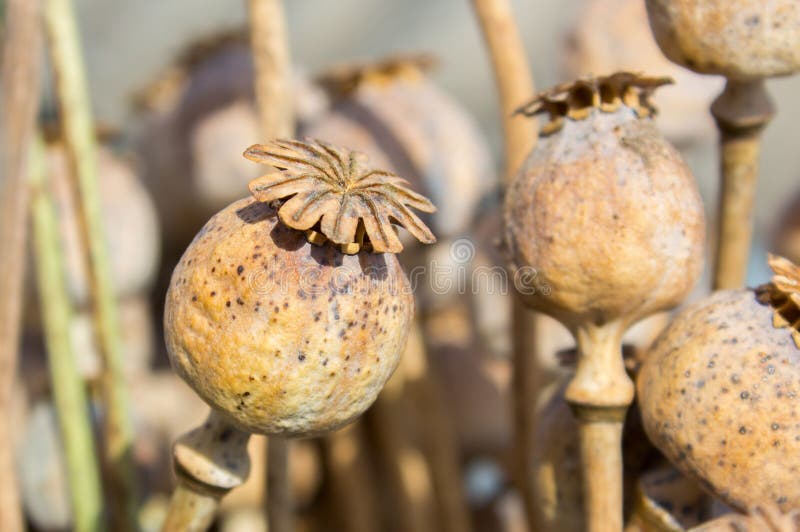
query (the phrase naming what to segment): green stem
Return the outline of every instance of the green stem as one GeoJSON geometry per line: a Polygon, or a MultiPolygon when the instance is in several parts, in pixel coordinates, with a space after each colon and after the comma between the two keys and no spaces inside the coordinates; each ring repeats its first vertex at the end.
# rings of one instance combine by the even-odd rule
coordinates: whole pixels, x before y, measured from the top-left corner
{"type": "Polygon", "coordinates": [[[66,267],[58,236],[58,223],[54,201],[48,190],[43,164],[43,144],[39,140],[32,151],[30,174],[30,181],[32,192],[32,218],[38,292],[42,312],[52,389],[58,416],[66,461],[74,528],[78,532],[101,530],[102,499],[98,466],[96,459],[86,392],[70,342],[70,326],[72,310],[63,273],[66,267]]]}
{"type": "Polygon", "coordinates": [[[104,425],[105,446],[104,453],[109,468],[112,514],[116,530],[135,530],[136,500],[132,454],[133,433],[128,393],[123,372],[117,304],[111,278],[107,247],[104,234],[97,174],[96,142],[80,43],[74,13],[70,0],[46,0],[44,17],[49,43],[50,56],[54,71],[63,135],[80,198],[79,203],[84,235],[89,258],[94,317],[100,350],[103,356],[104,368],[101,380],[105,410],[104,425]]]}

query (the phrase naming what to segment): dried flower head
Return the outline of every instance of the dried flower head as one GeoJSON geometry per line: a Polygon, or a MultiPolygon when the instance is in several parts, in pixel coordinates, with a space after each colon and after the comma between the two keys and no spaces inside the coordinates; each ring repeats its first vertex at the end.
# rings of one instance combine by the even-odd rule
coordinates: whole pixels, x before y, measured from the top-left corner
{"type": "Polygon", "coordinates": [[[434,56],[424,53],[415,54],[401,54],[390,56],[373,62],[352,62],[332,67],[317,78],[317,82],[322,86],[334,97],[344,97],[354,92],[365,83],[385,84],[398,78],[417,79],[437,65],[437,61],[434,56]]]}
{"type": "Polygon", "coordinates": [[[254,162],[272,165],[281,171],[262,176],[250,182],[249,188],[254,197],[262,202],[281,201],[278,212],[281,221],[289,227],[305,231],[310,242],[321,245],[327,240],[340,245],[343,253],[354,254],[364,249],[379,253],[397,253],[404,249],[393,225],[401,225],[422,243],[432,243],[437,240],[428,227],[410,208],[431,214],[437,210],[428,199],[410,189],[406,180],[390,172],[370,168],[364,155],[358,152],[340,149],[318,140],[273,140],[267,144],[250,146],[243,155],[254,162]]]}
{"type": "Polygon", "coordinates": [[[774,307],[773,326],[777,328],[783,328],[788,327],[793,329],[792,336],[797,346],[800,347],[800,268],[786,258],[771,254],[768,258],[768,262],[775,275],[773,277],[771,282],[758,288],[759,300],[774,307]]]}
{"type": "Polygon", "coordinates": [[[622,105],[629,107],[635,111],[638,117],[642,118],[655,115],[656,110],[649,100],[650,95],[660,86],[672,83],[671,77],[647,77],[637,73],[618,72],[607,76],[591,77],[558,85],[538,94],[528,103],[517,109],[515,113],[530,116],[542,113],[549,113],[550,121],[541,128],[541,135],[548,135],[561,129],[565,117],[575,120],[587,118],[594,107],[608,113],[615,112],[622,105]]]}

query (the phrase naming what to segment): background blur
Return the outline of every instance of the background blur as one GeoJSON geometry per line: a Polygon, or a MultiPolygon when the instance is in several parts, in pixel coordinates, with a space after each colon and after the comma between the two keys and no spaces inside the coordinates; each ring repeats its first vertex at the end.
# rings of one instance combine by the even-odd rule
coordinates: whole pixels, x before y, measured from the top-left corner
{"type": "MultiPolygon", "coordinates": [[[[491,143],[496,156],[501,142],[495,89],[486,53],[468,0],[294,0],[286,2],[292,60],[312,74],[332,63],[411,50],[432,51],[442,62],[432,77],[474,114],[491,143]]],[[[124,0],[76,0],[97,120],[116,127],[130,127],[132,117],[131,95],[165,68],[181,50],[194,40],[221,30],[243,27],[245,20],[245,2],[233,1],[195,0],[146,1],[124,0]]],[[[779,112],[765,133],[758,193],[756,241],[750,282],[760,282],[768,276],[762,259],[767,233],[771,230],[775,216],[797,190],[800,173],[800,139],[796,128],[800,114],[800,77],[767,82],[779,112]]],[[[515,8],[539,90],[564,80],[562,63],[566,31],[575,20],[583,0],[515,0],[515,8]]],[[[685,154],[697,177],[711,214],[715,206],[717,176],[715,139],[694,147],[685,154]]]]}

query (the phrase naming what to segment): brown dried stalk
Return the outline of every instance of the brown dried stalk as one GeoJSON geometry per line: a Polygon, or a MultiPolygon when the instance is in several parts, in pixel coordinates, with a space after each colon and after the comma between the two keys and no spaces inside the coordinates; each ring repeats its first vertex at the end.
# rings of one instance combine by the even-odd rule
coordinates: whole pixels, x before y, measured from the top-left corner
{"type": "Polygon", "coordinates": [[[6,480],[0,492],[0,521],[4,530],[15,532],[23,530],[23,521],[16,481],[13,443],[10,411],[17,369],[22,291],[24,282],[28,200],[29,196],[27,182],[29,155],[39,100],[39,53],[41,46],[40,5],[37,0],[9,0],[6,4],[6,23],[2,61],[2,102],[0,116],[0,219],[0,268],[3,273],[0,277],[0,292],[3,296],[0,312],[0,421],[3,425],[2,433],[6,435],[0,442],[0,473],[6,480]]]}
{"type": "MultiPolygon", "coordinates": [[[[472,0],[489,51],[496,82],[499,90],[501,114],[505,141],[505,184],[507,185],[536,143],[537,121],[528,122],[514,113],[535,91],[533,77],[509,0],[472,0]]],[[[529,451],[532,447],[535,421],[534,410],[541,385],[542,369],[539,365],[535,342],[537,318],[515,297],[512,308],[513,378],[514,442],[516,458],[516,483],[522,493],[529,525],[533,529],[536,512],[532,474],[533,468],[529,451]]]]}

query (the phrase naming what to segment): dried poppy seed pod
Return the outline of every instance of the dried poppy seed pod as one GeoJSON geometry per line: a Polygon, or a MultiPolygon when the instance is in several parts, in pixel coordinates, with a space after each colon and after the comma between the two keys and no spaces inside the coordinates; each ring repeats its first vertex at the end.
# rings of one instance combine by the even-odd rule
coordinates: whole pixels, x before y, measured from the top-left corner
{"type": "Polygon", "coordinates": [[[800,4],[795,0],[743,0],[732,2],[725,0],[646,0],[649,18],[656,40],[668,58],[697,72],[724,75],[728,80],[725,89],[712,105],[711,110],[721,134],[720,156],[722,177],[714,281],[714,289],[742,288],[746,277],[752,231],[752,217],[758,168],[761,132],[775,113],[764,83],[765,78],[792,74],[800,71],[800,4]]]}
{"type": "Polygon", "coordinates": [[[690,532],[756,532],[760,531],[781,532],[800,532],[800,510],[795,509],[784,514],[776,505],[763,505],[751,509],[747,515],[731,514],[724,516],[691,529],[690,532]]]}
{"type": "Polygon", "coordinates": [[[254,145],[244,153],[248,159],[280,169],[253,181],[250,187],[255,198],[237,201],[213,217],[195,238],[174,271],[165,308],[165,335],[173,369],[214,409],[208,425],[176,445],[175,457],[178,470],[219,471],[219,477],[194,475],[194,480],[224,491],[239,483],[247,471],[241,441],[231,434],[256,433],[285,436],[308,436],[331,431],[355,419],[370,406],[398,363],[412,320],[414,303],[410,284],[394,254],[403,249],[393,224],[402,225],[423,242],[432,243],[436,239],[410,208],[428,212],[436,210],[427,199],[410,190],[404,180],[391,173],[367,167],[361,156],[318,141],[277,140],[265,145],[254,145]],[[217,444],[211,456],[203,446],[209,438],[217,444]],[[217,466],[213,459],[220,454],[227,459],[217,466]],[[227,438],[236,446],[226,451],[227,438]]]}
{"type": "Polygon", "coordinates": [[[732,290],[718,292],[692,305],[679,314],[651,349],[640,373],[637,384],[645,429],[653,443],[683,472],[701,482],[707,489],[727,503],[743,510],[755,505],[776,503],[784,510],[800,506],[800,488],[795,471],[800,467],[800,433],[795,417],[800,358],[800,269],[782,258],[770,256],[770,264],[776,274],[771,283],[755,290],[732,290]]]}
{"type": "Polygon", "coordinates": [[[299,128],[303,134],[366,153],[376,166],[390,170],[409,179],[416,189],[429,195],[439,209],[431,219],[431,226],[441,238],[465,233],[475,209],[484,193],[492,186],[493,168],[487,142],[474,120],[458,103],[433,82],[427,74],[436,62],[429,55],[394,55],[374,62],[347,64],[332,68],[319,78],[320,85],[326,88],[333,103],[329,112],[299,128]]]}
{"type": "Polygon", "coordinates": [[[549,113],[551,121],[542,128],[542,138],[508,188],[504,208],[506,245],[510,254],[517,287],[525,303],[560,320],[575,336],[579,350],[577,370],[566,391],[566,398],[579,418],[589,530],[619,530],[622,525],[622,505],[620,441],[624,414],[634,396],[633,386],[624,368],[621,352],[622,332],[636,320],[679,303],[688,293],[701,273],[704,232],[703,208],[693,177],[675,149],[665,141],[648,118],[654,112],[647,95],[667,80],[620,73],[605,77],[583,80],[546,91],[520,110],[526,114],[549,113]],[[535,273],[532,284],[524,276],[535,273]]]}
{"type": "Polygon", "coordinates": [[[701,73],[723,75],[729,79],[744,81],[791,74],[800,70],[800,5],[794,0],[740,0],[733,2],[726,0],[646,0],[650,23],[657,41],[667,57],[677,63],[701,73]]]}

